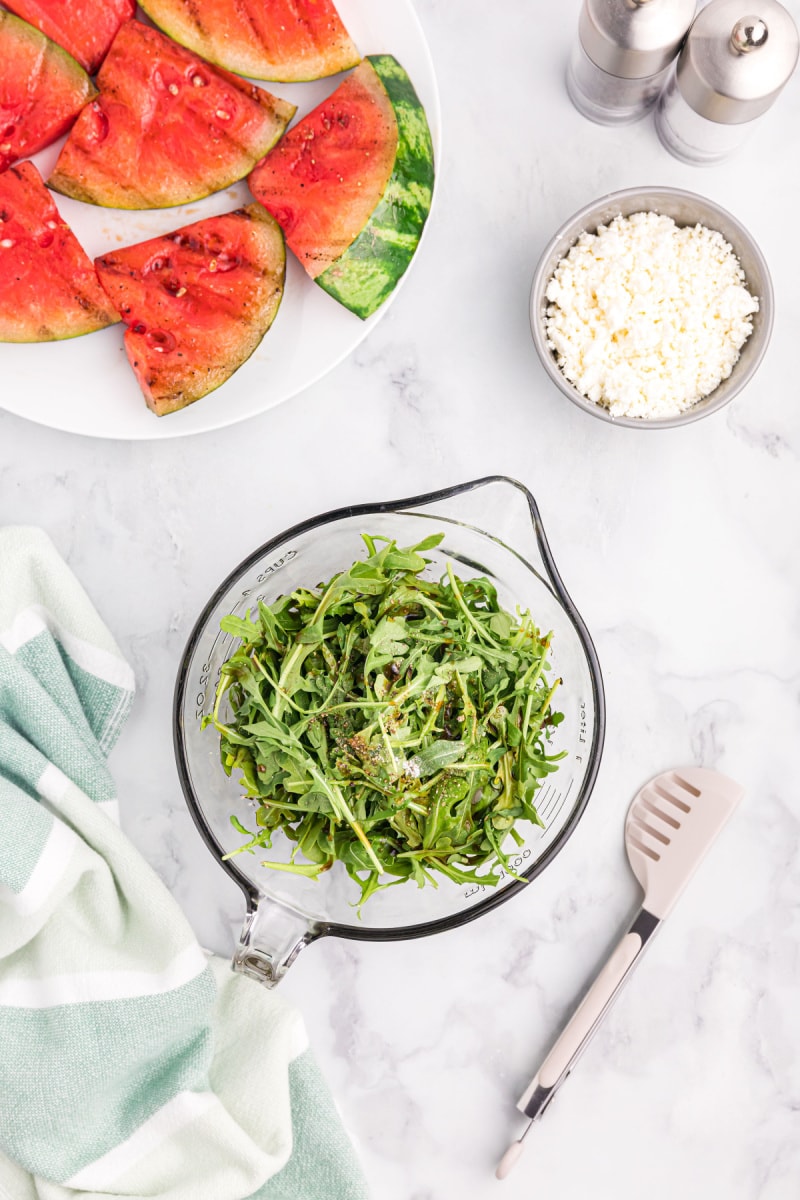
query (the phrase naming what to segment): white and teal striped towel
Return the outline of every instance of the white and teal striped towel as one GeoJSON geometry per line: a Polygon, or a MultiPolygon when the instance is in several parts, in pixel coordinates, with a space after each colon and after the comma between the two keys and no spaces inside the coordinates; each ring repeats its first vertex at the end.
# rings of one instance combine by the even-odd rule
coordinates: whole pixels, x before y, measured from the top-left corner
{"type": "Polygon", "coordinates": [[[66,1197],[154,1197],[171,1200],[365,1200],[364,1180],[308,1048],[301,1020],[280,999],[202,951],[175,901],[115,823],[115,790],[105,759],[123,725],[133,694],[133,674],[86,596],[43,532],[13,528],[0,530],[0,1199],[5,1200],[61,1200],[66,1197]]]}

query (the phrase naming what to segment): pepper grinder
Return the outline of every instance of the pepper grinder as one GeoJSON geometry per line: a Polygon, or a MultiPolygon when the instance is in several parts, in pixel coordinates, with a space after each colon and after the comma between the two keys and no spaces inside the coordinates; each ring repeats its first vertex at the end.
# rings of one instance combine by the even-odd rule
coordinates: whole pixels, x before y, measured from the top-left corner
{"type": "Polygon", "coordinates": [[[709,165],[729,157],[744,142],[758,119],[767,111],[792,74],[797,62],[800,37],[792,17],[777,0],[713,0],[698,14],[660,98],[656,114],[656,129],[663,144],[675,157],[692,164],[709,165]]]}
{"type": "Polygon", "coordinates": [[[578,37],[572,51],[567,74],[567,89],[574,106],[587,118],[602,124],[626,124],[640,119],[655,103],[664,84],[670,68],[695,14],[696,0],[584,0],[579,20],[578,37]]]}

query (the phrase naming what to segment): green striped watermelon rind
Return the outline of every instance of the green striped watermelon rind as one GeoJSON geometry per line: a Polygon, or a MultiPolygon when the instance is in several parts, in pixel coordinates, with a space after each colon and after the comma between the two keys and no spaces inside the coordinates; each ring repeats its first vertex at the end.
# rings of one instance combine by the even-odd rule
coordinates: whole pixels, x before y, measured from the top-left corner
{"type": "Polygon", "coordinates": [[[371,316],[390,295],[407,269],[416,250],[431,207],[434,181],[434,161],[432,140],[426,114],[410,79],[398,61],[392,55],[374,55],[367,58],[389,98],[397,121],[398,139],[395,163],[384,193],[366,225],[344,253],[314,280],[330,295],[362,319],[371,316]]]}

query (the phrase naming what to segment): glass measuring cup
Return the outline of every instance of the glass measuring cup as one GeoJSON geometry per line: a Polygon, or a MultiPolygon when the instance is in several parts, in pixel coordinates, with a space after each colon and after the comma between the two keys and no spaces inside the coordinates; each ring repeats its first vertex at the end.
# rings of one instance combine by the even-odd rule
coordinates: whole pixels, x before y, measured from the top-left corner
{"type": "MultiPolygon", "coordinates": [[[[177,676],[174,704],[174,740],[179,775],[190,812],[210,850],[243,891],[248,912],[232,965],[271,987],[278,982],[303,947],[325,935],[367,940],[393,940],[441,932],[474,919],[522,890],[552,861],[574,828],[587,803],[598,770],[605,729],[604,693],[599,665],[591,639],[556,570],[533,496],[524,486],[509,478],[493,476],[411,499],[341,508],[295,526],[260,547],[231,573],[206,604],[190,636],[177,676]],[[502,872],[498,885],[459,885],[443,877],[437,887],[418,888],[412,881],[375,893],[359,912],[355,904],[360,891],[339,862],[316,880],[263,867],[260,853],[224,858],[246,840],[230,825],[231,814],[247,817],[239,783],[224,773],[219,758],[219,738],[213,728],[201,729],[201,721],[212,710],[220,669],[239,641],[220,631],[220,619],[230,612],[242,617],[261,599],[269,603],[303,585],[312,587],[365,555],[361,532],[392,538],[402,545],[413,545],[433,533],[444,533],[442,544],[424,554],[432,560],[425,574],[439,579],[449,558],[463,579],[485,574],[495,584],[502,607],[528,609],[540,630],[554,632],[549,656],[553,677],[562,677],[556,704],[565,717],[553,734],[551,749],[567,751],[556,773],[546,778],[537,794],[537,807],[545,828],[518,821],[516,827],[524,840],[510,861],[522,881],[502,872]]],[[[288,861],[293,844],[276,836],[268,857],[288,861]]]]}

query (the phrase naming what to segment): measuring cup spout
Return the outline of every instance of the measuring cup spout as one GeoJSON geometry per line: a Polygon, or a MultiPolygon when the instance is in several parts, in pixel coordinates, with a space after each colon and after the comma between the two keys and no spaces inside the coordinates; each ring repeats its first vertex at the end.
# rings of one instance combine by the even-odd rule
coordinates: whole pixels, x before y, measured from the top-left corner
{"type": "Polygon", "coordinates": [[[545,582],[558,597],[572,607],[552,556],[544,531],[540,514],[533,496],[526,486],[511,477],[494,475],[472,481],[408,502],[408,508],[424,513],[429,511],[438,517],[449,516],[451,520],[485,531],[494,540],[503,544],[545,582]]]}
{"type": "Polygon", "coordinates": [[[293,908],[262,894],[248,912],[233,960],[233,969],[254,979],[270,988],[278,984],[303,948],[321,933],[307,918],[293,908]]]}

